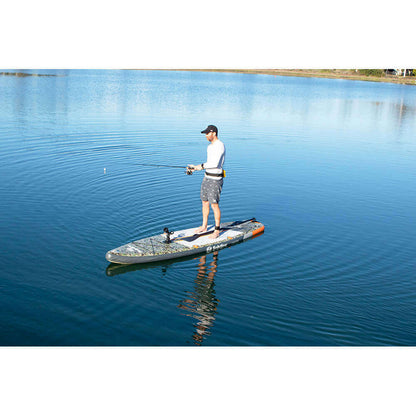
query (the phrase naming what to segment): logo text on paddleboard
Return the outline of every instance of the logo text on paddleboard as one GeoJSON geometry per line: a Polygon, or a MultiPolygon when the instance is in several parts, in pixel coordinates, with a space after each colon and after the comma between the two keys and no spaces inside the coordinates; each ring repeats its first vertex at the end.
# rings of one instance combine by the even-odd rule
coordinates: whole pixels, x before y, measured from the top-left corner
{"type": "Polygon", "coordinates": [[[217,250],[224,248],[228,246],[228,244],[224,243],[220,244],[214,245],[211,246],[208,246],[206,251],[208,252],[206,253],[211,253],[212,251],[217,250]]]}

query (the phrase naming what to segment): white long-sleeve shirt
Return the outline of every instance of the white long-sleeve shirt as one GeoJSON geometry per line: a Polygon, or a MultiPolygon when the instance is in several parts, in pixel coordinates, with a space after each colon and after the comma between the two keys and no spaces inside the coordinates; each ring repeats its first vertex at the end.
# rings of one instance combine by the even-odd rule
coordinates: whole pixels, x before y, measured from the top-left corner
{"type": "MultiPolygon", "coordinates": [[[[225,160],[225,147],[223,143],[218,138],[216,141],[208,145],[207,150],[207,160],[204,164],[204,168],[207,173],[217,174],[221,174],[223,169],[223,165],[225,160]]],[[[221,180],[221,177],[207,176],[211,179],[221,180]]]]}

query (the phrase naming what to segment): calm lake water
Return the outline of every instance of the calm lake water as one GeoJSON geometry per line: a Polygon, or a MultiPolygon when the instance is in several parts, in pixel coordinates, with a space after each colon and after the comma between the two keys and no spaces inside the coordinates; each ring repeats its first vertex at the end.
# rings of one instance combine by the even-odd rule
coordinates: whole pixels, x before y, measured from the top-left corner
{"type": "Polygon", "coordinates": [[[2,254],[0,270],[0,345],[231,346],[347,346],[416,345],[416,171],[416,87],[355,81],[218,73],[154,71],[38,70],[25,72],[52,75],[41,77],[0,76],[0,246],[2,254]],[[151,266],[111,266],[105,259],[106,251],[136,239],[159,233],[166,227],[175,230],[201,225],[199,191],[202,173],[186,176],[181,169],[145,167],[136,163],[180,165],[205,161],[207,141],[199,131],[214,123],[227,150],[226,175],[221,202],[223,222],[255,217],[267,226],[264,235],[210,255],[151,266]]]}

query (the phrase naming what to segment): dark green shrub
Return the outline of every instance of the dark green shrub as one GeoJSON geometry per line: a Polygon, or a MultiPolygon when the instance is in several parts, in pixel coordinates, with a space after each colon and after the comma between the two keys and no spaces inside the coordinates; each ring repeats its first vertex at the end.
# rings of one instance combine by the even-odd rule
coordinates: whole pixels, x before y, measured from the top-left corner
{"type": "Polygon", "coordinates": [[[361,75],[370,76],[376,76],[380,77],[384,75],[384,70],[382,69],[360,69],[359,72],[361,75]]]}

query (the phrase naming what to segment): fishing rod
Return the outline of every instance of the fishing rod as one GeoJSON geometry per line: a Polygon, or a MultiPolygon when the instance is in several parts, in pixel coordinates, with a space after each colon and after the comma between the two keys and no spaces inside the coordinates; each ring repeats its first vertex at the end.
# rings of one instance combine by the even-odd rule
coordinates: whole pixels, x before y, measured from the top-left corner
{"type": "Polygon", "coordinates": [[[135,163],[135,164],[143,166],[157,167],[161,167],[176,168],[186,169],[186,174],[188,175],[192,175],[193,171],[192,169],[187,166],[168,165],[152,164],[139,163],[135,163]]]}
{"type": "Polygon", "coordinates": [[[168,165],[151,164],[140,163],[135,163],[135,164],[143,166],[161,167],[180,168],[188,168],[184,166],[168,165]]]}

